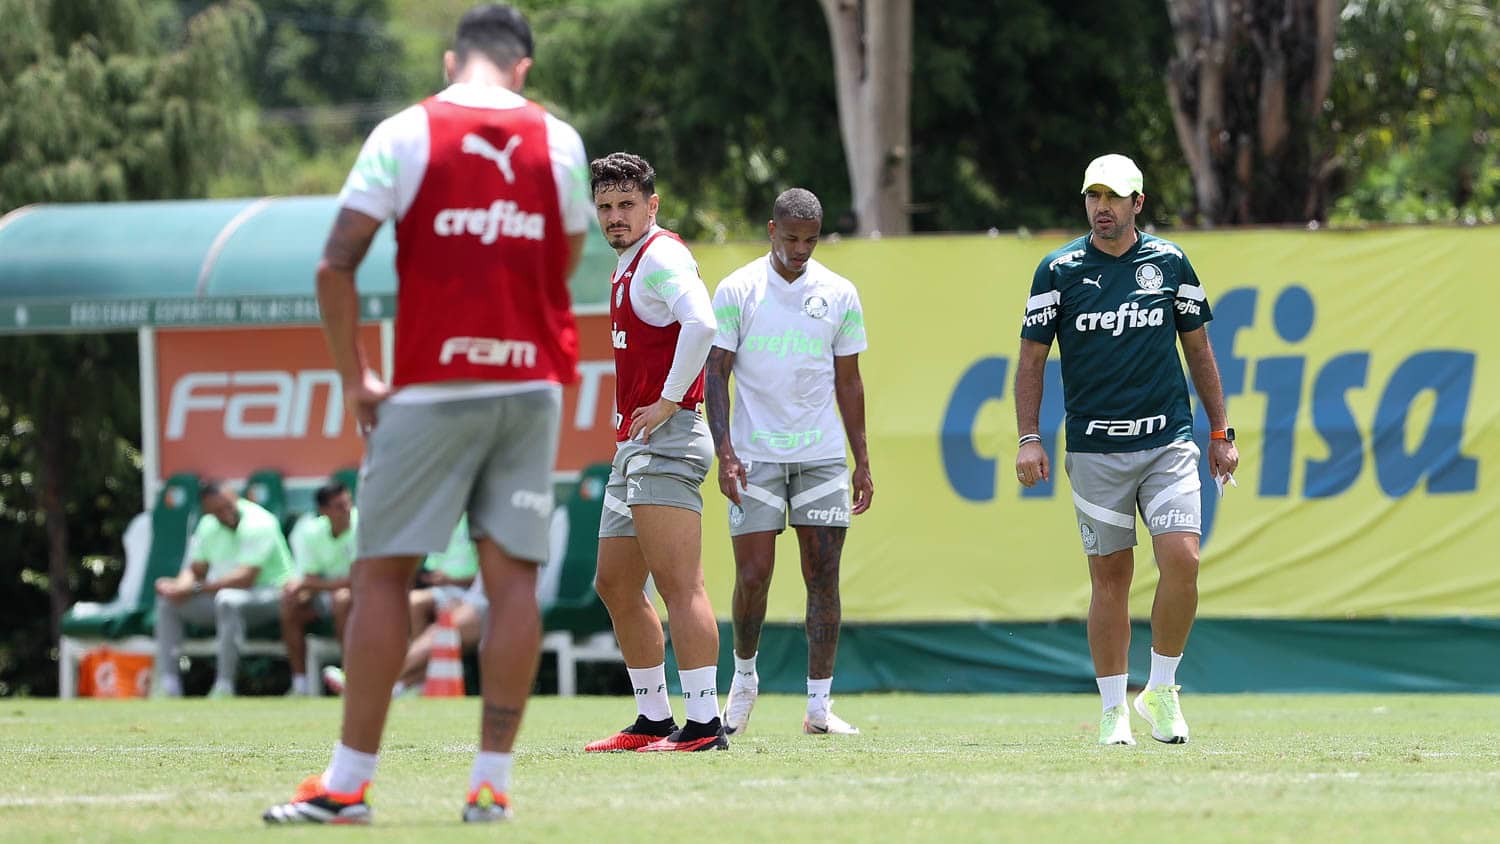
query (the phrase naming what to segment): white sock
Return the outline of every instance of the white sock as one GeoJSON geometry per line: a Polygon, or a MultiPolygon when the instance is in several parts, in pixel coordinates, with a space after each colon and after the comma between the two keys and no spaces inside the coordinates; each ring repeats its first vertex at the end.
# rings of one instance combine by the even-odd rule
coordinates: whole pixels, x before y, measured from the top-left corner
{"type": "Polygon", "coordinates": [[[513,753],[505,753],[480,751],[476,755],[471,771],[470,791],[476,791],[483,783],[489,783],[496,792],[508,792],[513,757],[513,753]]]}
{"type": "Polygon", "coordinates": [[[740,658],[736,653],[734,657],[735,668],[732,682],[733,686],[739,688],[758,689],[758,676],[756,664],[758,653],[748,658],[740,658]]]}
{"type": "Polygon", "coordinates": [[[393,685],[392,691],[391,695],[393,699],[398,697],[406,690],[407,686],[402,682],[398,680],[393,685]]]}
{"type": "Polygon", "coordinates": [[[297,674],[292,676],[292,690],[294,694],[301,695],[309,695],[309,686],[308,679],[306,674],[297,674]]]}
{"type": "Polygon", "coordinates": [[[718,718],[717,687],[717,665],[712,664],[700,668],[688,670],[680,670],[679,675],[686,704],[686,720],[705,724],[718,718]]]}
{"type": "Polygon", "coordinates": [[[1163,686],[1176,685],[1175,672],[1183,656],[1168,657],[1157,653],[1153,648],[1151,652],[1151,663],[1150,676],[1146,686],[1147,690],[1163,686]]]}
{"type": "Polygon", "coordinates": [[[1128,674],[1121,674],[1095,678],[1101,696],[1102,710],[1105,711],[1125,703],[1128,674]]]}
{"type": "Polygon", "coordinates": [[[356,793],[363,784],[372,780],[378,759],[378,755],[351,750],[340,742],[335,745],[332,761],[322,777],[326,788],[330,791],[341,794],[356,793]]]}
{"type": "Polygon", "coordinates": [[[634,692],[638,713],[649,720],[656,721],[670,719],[672,715],[670,700],[665,682],[665,663],[650,668],[627,668],[634,692]]]}
{"type": "Polygon", "coordinates": [[[819,720],[825,720],[829,710],[832,678],[830,677],[825,679],[807,679],[807,714],[819,720]]]}
{"type": "Polygon", "coordinates": [[[163,672],[157,682],[162,695],[169,697],[182,697],[182,687],[180,675],[175,672],[163,672]]]}

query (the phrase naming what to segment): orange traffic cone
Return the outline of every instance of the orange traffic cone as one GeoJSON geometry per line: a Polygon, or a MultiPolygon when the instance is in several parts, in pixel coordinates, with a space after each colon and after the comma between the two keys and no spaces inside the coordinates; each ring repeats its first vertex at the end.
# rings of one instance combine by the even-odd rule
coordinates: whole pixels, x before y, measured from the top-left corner
{"type": "Polygon", "coordinates": [[[444,608],[439,611],[422,694],[427,697],[462,697],[465,693],[460,637],[449,609],[444,608]]]}

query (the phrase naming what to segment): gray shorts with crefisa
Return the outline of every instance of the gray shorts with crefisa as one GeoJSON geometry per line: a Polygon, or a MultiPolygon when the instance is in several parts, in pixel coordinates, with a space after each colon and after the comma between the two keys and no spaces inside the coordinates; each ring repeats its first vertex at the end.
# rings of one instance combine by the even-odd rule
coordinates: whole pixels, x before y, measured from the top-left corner
{"type": "Polygon", "coordinates": [[[727,504],[731,537],[761,532],[782,532],[787,525],[848,528],[850,521],[850,496],[848,467],[843,459],[801,463],[745,462],[747,485],[740,490],[741,505],[727,504]]]}
{"type": "Polygon", "coordinates": [[[1136,511],[1141,513],[1151,536],[1174,532],[1201,534],[1201,486],[1198,474],[1200,451],[1193,441],[1177,441],[1161,447],[1137,452],[1115,453],[1067,453],[1064,464],[1072,487],[1076,516],[1085,554],[1101,556],[1136,546],[1136,511]]]}
{"type": "Polygon", "coordinates": [[[539,563],[547,559],[553,498],[551,473],[558,447],[561,389],[545,386],[536,390],[499,396],[420,403],[385,402],[379,407],[377,425],[369,438],[359,480],[357,541],[359,557],[418,556],[446,550],[460,515],[467,513],[473,537],[489,537],[514,558],[539,563]]]}
{"type": "Polygon", "coordinates": [[[702,513],[701,484],[707,475],[713,454],[711,434],[705,421],[695,410],[681,409],[650,434],[648,442],[629,440],[618,444],[604,495],[599,538],[634,537],[636,533],[630,507],[638,505],[664,505],[702,513]]]}

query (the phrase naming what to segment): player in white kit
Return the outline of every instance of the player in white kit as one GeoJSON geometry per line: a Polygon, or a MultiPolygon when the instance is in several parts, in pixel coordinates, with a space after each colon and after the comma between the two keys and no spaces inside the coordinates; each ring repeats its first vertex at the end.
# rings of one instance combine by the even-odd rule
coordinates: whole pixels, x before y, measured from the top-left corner
{"type": "Polygon", "coordinates": [[[862,310],[854,284],[811,259],[821,231],[822,207],[812,192],[795,187],[778,196],[768,228],[771,251],[732,273],[718,287],[713,300],[718,329],[706,368],[705,402],[719,464],[719,488],[729,500],[729,520],[737,571],[733,602],[735,672],[723,718],[727,735],[744,731],[759,690],[756,658],[774,563],[776,538],[789,522],[797,531],[807,595],[808,701],[804,730],[808,734],[854,734],[859,730],[831,712],[830,689],[841,620],[838,567],[850,517],[869,508],[873,493],[864,421],[864,394],[857,355],[867,347],[862,310]],[[728,381],[732,373],[738,388],[731,422],[728,381]],[[856,465],[851,476],[847,467],[845,434],[856,465]]]}

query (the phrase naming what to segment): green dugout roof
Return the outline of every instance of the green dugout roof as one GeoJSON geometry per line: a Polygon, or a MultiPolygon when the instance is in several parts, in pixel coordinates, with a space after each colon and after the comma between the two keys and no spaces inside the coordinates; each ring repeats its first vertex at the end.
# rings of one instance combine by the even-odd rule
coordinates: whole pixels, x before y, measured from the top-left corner
{"type": "MultiPolygon", "coordinates": [[[[338,207],[336,196],[33,205],[14,210],[0,219],[0,333],[133,330],[139,326],[285,324],[317,322],[318,315],[314,291],[314,270],[338,207]]],[[[358,274],[366,317],[375,318],[393,315],[395,287],[393,226],[382,227],[358,274]]],[[[604,303],[616,256],[596,231],[587,241],[584,259],[570,283],[576,304],[604,303]]]]}

